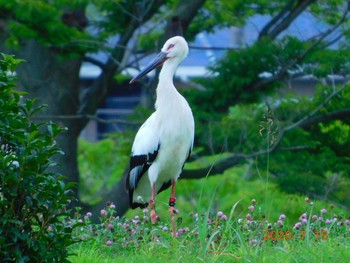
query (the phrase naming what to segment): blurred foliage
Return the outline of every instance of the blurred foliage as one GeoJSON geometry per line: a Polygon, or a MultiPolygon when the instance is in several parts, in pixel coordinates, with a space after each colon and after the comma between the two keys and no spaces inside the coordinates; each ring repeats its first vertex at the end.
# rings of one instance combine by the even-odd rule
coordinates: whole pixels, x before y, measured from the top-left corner
{"type": "Polygon", "coordinates": [[[16,67],[21,61],[3,53],[0,62],[0,110],[1,114],[0,125],[0,244],[0,257],[2,262],[64,262],[69,254],[67,247],[74,242],[71,233],[74,226],[66,224],[64,219],[67,214],[66,207],[71,197],[71,184],[64,185],[63,181],[64,177],[57,173],[51,171],[57,164],[51,160],[54,155],[63,154],[56,144],[55,139],[63,129],[52,123],[34,123],[31,119],[43,106],[35,107],[35,100],[22,99],[23,93],[18,93],[13,90],[16,81],[15,72],[16,67]]]}
{"type": "Polygon", "coordinates": [[[320,84],[312,97],[302,97],[291,94],[287,95],[271,95],[270,99],[271,103],[248,103],[231,106],[226,114],[208,114],[204,110],[200,111],[197,103],[194,114],[197,119],[197,144],[205,147],[207,153],[218,153],[222,152],[244,154],[248,155],[263,151],[255,157],[247,158],[253,160],[256,164],[256,168],[251,171],[250,178],[259,178],[259,170],[269,170],[271,179],[278,183],[283,190],[289,193],[299,192],[304,194],[332,200],[350,206],[349,194],[345,194],[350,184],[349,172],[350,168],[350,160],[348,154],[350,150],[350,139],[349,135],[350,123],[349,115],[343,119],[327,120],[328,115],[348,108],[350,104],[349,86],[345,87],[341,93],[335,97],[316,114],[315,118],[322,118],[315,122],[288,129],[292,125],[309,114],[314,109],[322,103],[335,90],[344,84],[334,87],[320,84]],[[279,143],[275,149],[269,154],[270,147],[275,147],[275,143],[279,143]],[[280,138],[281,132],[283,132],[283,138],[280,138]]]}
{"type": "Polygon", "coordinates": [[[111,190],[112,186],[116,184],[121,178],[128,164],[130,151],[132,143],[132,139],[131,136],[127,136],[127,132],[124,134],[119,134],[115,133],[107,138],[96,142],[90,142],[81,138],[79,142],[78,163],[81,177],[80,188],[80,199],[84,202],[92,205],[101,202],[105,193],[111,190]]]}

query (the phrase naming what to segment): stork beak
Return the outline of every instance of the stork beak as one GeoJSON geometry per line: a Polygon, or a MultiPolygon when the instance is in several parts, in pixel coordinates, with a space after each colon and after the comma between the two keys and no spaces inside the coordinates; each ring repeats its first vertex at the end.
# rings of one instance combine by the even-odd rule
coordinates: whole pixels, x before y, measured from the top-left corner
{"type": "Polygon", "coordinates": [[[138,80],[157,67],[161,66],[168,58],[167,57],[167,53],[165,52],[160,52],[142,71],[129,82],[129,84],[131,84],[138,80]]]}

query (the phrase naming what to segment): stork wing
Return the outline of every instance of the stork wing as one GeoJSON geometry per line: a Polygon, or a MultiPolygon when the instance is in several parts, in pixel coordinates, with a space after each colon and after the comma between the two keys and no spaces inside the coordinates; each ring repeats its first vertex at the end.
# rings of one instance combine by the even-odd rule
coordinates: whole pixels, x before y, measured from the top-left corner
{"type": "Polygon", "coordinates": [[[130,161],[130,166],[129,171],[126,182],[126,187],[129,192],[130,204],[132,204],[133,192],[141,178],[146,172],[156,158],[160,147],[159,137],[158,132],[158,128],[154,125],[156,124],[154,121],[155,116],[156,115],[152,114],[141,127],[136,135],[133,145],[132,150],[130,161]]]}

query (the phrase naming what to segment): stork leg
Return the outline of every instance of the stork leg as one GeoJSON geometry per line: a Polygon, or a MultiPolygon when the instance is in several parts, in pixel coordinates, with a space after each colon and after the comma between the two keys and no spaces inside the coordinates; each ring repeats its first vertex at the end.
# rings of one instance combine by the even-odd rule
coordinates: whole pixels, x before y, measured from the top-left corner
{"type": "Polygon", "coordinates": [[[173,181],[172,183],[171,196],[169,200],[169,211],[171,216],[172,230],[173,236],[176,237],[176,232],[175,215],[177,214],[177,210],[175,209],[175,205],[176,201],[175,194],[176,181],[173,181]]]}
{"type": "Polygon", "coordinates": [[[159,220],[159,216],[156,214],[155,207],[156,192],[155,191],[155,184],[152,184],[152,199],[150,201],[150,207],[151,211],[150,213],[152,224],[154,224],[159,220]]]}

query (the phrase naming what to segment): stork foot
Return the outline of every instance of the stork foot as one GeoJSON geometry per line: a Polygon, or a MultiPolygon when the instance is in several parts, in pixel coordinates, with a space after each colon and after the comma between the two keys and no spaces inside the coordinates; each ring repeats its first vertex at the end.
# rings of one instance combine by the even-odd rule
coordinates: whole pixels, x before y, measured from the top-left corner
{"type": "Polygon", "coordinates": [[[156,224],[159,220],[160,222],[160,219],[158,215],[156,213],[154,209],[151,209],[150,216],[151,216],[151,220],[152,224],[156,224]]]}

